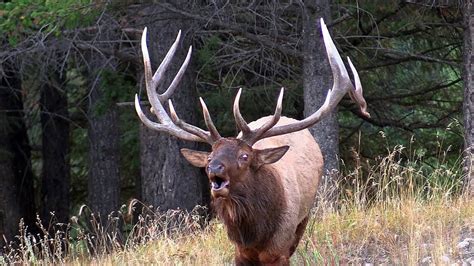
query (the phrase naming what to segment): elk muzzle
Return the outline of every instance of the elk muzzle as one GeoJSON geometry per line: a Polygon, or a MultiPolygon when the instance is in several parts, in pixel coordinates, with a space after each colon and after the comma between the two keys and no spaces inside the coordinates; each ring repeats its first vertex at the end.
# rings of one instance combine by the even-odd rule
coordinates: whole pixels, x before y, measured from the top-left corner
{"type": "Polygon", "coordinates": [[[224,197],[228,195],[228,187],[230,182],[229,182],[228,178],[225,177],[225,167],[220,161],[216,160],[214,160],[209,163],[207,167],[207,173],[210,181],[211,187],[211,192],[214,197],[224,197]]]}
{"type": "Polygon", "coordinates": [[[222,175],[224,174],[225,166],[219,161],[211,161],[207,167],[207,171],[209,176],[214,175],[218,175],[216,176],[222,175]]]}

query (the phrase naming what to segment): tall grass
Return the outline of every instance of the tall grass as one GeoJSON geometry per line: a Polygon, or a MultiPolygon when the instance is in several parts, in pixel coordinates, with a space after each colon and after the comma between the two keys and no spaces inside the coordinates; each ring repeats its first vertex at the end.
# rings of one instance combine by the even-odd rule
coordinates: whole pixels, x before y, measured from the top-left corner
{"type": "MultiPolygon", "coordinates": [[[[443,264],[468,262],[470,256],[474,256],[474,241],[469,243],[469,237],[474,238],[474,200],[460,196],[461,180],[459,164],[449,167],[442,163],[443,156],[440,152],[440,165],[427,167],[421,158],[400,146],[388,151],[387,155],[372,162],[362,162],[354,152],[356,167],[347,170],[337,185],[340,192],[337,207],[321,200],[316,205],[304,236],[292,260],[294,265],[383,263],[392,264],[443,264]]],[[[82,207],[77,215],[72,217],[70,223],[66,225],[52,223],[50,228],[41,228],[42,234],[32,235],[22,225],[16,243],[8,244],[0,253],[0,263],[69,264],[149,264],[168,265],[172,264],[219,265],[232,263],[234,248],[227,238],[224,226],[216,219],[206,220],[202,218],[203,209],[199,207],[190,212],[180,211],[161,212],[134,200],[119,211],[106,217],[99,217],[89,212],[86,206],[82,207]]]]}
{"type": "Polygon", "coordinates": [[[451,198],[460,194],[462,187],[461,169],[459,160],[452,165],[445,163],[446,154],[440,154],[435,167],[431,165],[427,165],[423,158],[412,152],[404,153],[404,146],[397,146],[390,150],[385,157],[378,158],[373,162],[367,161],[363,164],[357,154],[354,154],[356,165],[355,169],[349,170],[347,174],[342,177],[339,184],[342,186],[341,200],[346,204],[350,204],[354,207],[365,207],[374,203],[395,204],[400,202],[405,199],[432,200],[440,197],[445,198],[451,198]]]}

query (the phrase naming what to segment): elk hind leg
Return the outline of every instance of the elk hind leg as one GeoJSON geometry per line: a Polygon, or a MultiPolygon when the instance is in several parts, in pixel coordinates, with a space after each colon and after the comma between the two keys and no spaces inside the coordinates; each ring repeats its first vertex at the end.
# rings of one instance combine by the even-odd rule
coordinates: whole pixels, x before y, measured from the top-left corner
{"type": "Polygon", "coordinates": [[[301,239],[303,235],[307,224],[309,219],[309,215],[303,219],[297,227],[296,231],[295,232],[295,237],[294,242],[290,249],[290,256],[294,253],[297,247],[299,242],[301,239]]]}

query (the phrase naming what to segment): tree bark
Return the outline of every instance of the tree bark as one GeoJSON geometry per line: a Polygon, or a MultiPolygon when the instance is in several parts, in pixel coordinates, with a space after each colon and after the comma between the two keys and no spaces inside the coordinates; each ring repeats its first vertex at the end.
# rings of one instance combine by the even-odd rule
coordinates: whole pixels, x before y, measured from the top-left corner
{"type": "MultiPolygon", "coordinates": [[[[92,86],[92,90],[90,94],[89,111],[88,110],[89,120],[88,136],[89,140],[89,169],[88,192],[88,198],[89,206],[93,212],[101,214],[103,218],[112,212],[118,210],[119,204],[120,179],[119,170],[119,137],[118,114],[115,106],[111,105],[102,113],[98,111],[98,107],[103,100],[103,92],[104,88],[101,85],[97,84],[92,86]]],[[[96,80],[100,80],[99,75],[96,80]]]]}
{"type": "MultiPolygon", "coordinates": [[[[119,117],[117,108],[115,102],[107,92],[109,90],[115,90],[114,86],[108,83],[105,75],[116,73],[117,62],[115,58],[109,58],[103,54],[92,51],[87,55],[90,87],[88,111],[89,125],[88,129],[89,151],[88,205],[93,212],[101,215],[101,223],[106,222],[107,216],[113,212],[118,210],[120,198],[120,175],[119,171],[120,161],[120,150],[119,117]]],[[[102,49],[114,51],[112,40],[117,40],[116,32],[112,30],[105,30],[93,37],[99,42],[102,49]]],[[[104,29],[109,26],[105,25],[104,29]]],[[[104,19],[104,23],[108,23],[104,19]]]]}
{"type": "MultiPolygon", "coordinates": [[[[319,19],[323,17],[327,25],[330,23],[330,9],[328,0],[309,0],[304,2],[303,47],[304,60],[303,65],[304,111],[305,117],[309,116],[322,106],[327,95],[328,90],[332,87],[332,75],[322,37],[319,19]]],[[[337,110],[334,110],[325,118],[309,129],[319,145],[323,154],[324,162],[324,177],[319,188],[334,188],[339,167],[338,148],[338,133],[337,110]]],[[[333,199],[336,191],[321,191],[325,199],[333,199]]]]}
{"type": "Polygon", "coordinates": [[[2,76],[0,76],[0,182],[0,237],[3,236],[9,241],[18,233],[20,219],[23,219],[25,224],[29,229],[34,231],[35,225],[35,206],[33,185],[34,177],[31,170],[30,151],[26,128],[23,117],[23,104],[21,90],[21,82],[15,70],[4,64],[2,76]]]}
{"type": "Polygon", "coordinates": [[[474,197],[474,52],[474,5],[472,0],[467,0],[464,12],[465,31],[464,34],[464,71],[463,75],[464,83],[464,99],[463,108],[464,116],[465,138],[464,163],[465,171],[464,187],[467,194],[474,197]]]}
{"type": "MultiPolygon", "coordinates": [[[[207,205],[209,201],[209,189],[207,179],[199,169],[192,166],[181,156],[180,149],[184,147],[193,149],[197,149],[197,144],[179,140],[166,134],[153,131],[141,125],[140,136],[141,182],[141,197],[144,202],[164,210],[180,208],[190,210],[197,205],[207,205]]],[[[147,21],[148,31],[148,42],[153,70],[157,69],[174,40],[179,30],[183,30],[180,44],[167,72],[163,79],[163,85],[158,91],[163,92],[171,82],[180,67],[191,44],[193,21],[186,20],[153,7],[143,11],[142,17],[147,17],[147,14],[158,12],[165,18],[170,17],[167,19],[147,21]]],[[[192,60],[177,89],[172,97],[173,103],[179,116],[185,121],[192,124],[197,124],[198,118],[197,105],[197,95],[194,85],[195,74],[192,60]]],[[[180,1],[174,5],[184,5],[187,1],[180,1]]]]}
{"type": "Polygon", "coordinates": [[[70,182],[69,150],[69,117],[66,92],[64,90],[65,76],[53,71],[51,76],[46,84],[42,85],[40,100],[41,112],[43,165],[42,174],[42,189],[41,193],[42,205],[41,217],[44,223],[48,225],[51,219],[51,212],[54,212],[55,222],[63,223],[67,223],[69,219],[70,195],[69,196],[70,182]]]}

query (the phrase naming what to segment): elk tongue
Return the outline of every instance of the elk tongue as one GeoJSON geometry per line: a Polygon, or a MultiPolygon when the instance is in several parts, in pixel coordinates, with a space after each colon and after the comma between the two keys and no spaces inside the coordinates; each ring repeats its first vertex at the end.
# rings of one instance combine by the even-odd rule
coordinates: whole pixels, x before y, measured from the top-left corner
{"type": "Polygon", "coordinates": [[[229,181],[227,180],[219,179],[215,181],[213,181],[211,182],[211,186],[212,190],[219,190],[226,187],[229,183],[229,181]]]}

